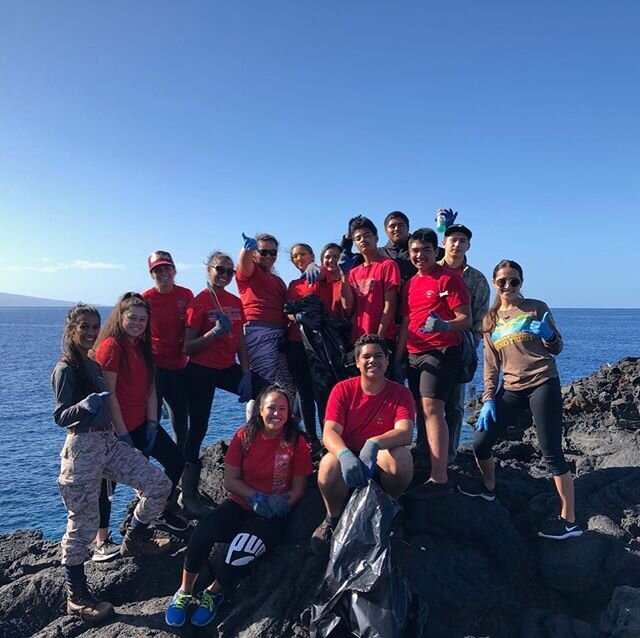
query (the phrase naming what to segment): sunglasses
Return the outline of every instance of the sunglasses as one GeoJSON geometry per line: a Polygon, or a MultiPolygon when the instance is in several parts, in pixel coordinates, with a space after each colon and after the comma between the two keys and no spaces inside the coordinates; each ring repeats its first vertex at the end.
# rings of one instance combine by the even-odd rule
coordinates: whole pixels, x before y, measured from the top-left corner
{"type": "Polygon", "coordinates": [[[275,257],[277,256],[277,249],[259,249],[258,252],[262,257],[270,256],[275,257]]]}
{"type": "Polygon", "coordinates": [[[216,272],[218,275],[222,275],[226,274],[227,276],[232,277],[235,275],[235,269],[231,268],[226,268],[222,266],[218,265],[212,267],[216,272]]]}
{"type": "Polygon", "coordinates": [[[496,280],[496,284],[500,289],[504,289],[508,285],[513,288],[516,288],[520,286],[522,282],[520,278],[515,277],[511,278],[501,278],[496,280]]]}

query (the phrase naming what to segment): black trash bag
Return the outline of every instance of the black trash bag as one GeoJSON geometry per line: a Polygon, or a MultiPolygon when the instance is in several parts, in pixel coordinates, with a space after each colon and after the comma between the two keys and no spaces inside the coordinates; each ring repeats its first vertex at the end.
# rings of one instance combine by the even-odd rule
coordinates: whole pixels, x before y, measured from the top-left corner
{"type": "Polygon", "coordinates": [[[333,537],[330,557],[324,580],[319,589],[316,603],[310,607],[310,638],[334,638],[347,635],[362,638],[397,638],[404,636],[419,638],[423,635],[428,610],[426,604],[413,589],[408,579],[401,574],[393,558],[389,536],[393,521],[401,507],[372,480],[367,486],[355,490],[342,515],[333,537]]]}

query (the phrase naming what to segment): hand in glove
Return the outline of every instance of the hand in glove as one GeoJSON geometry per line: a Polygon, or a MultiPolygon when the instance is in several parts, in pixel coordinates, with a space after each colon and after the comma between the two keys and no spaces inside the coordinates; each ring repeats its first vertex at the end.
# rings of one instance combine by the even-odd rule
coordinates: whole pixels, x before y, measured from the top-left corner
{"type": "Polygon", "coordinates": [[[225,315],[219,310],[214,310],[214,316],[216,319],[216,323],[212,329],[207,332],[205,336],[210,334],[216,338],[226,334],[232,330],[232,321],[225,315]]]}
{"type": "Polygon", "coordinates": [[[406,377],[404,362],[402,361],[394,360],[392,364],[392,379],[399,383],[403,383],[406,377]]]}
{"type": "Polygon", "coordinates": [[[541,338],[545,341],[552,340],[555,334],[549,322],[550,314],[547,310],[543,316],[541,321],[534,320],[530,322],[529,326],[527,327],[526,331],[541,338]]]}
{"type": "Polygon", "coordinates": [[[368,477],[372,477],[376,466],[377,457],[379,450],[379,445],[370,439],[368,439],[360,451],[359,458],[366,468],[368,477]]]}
{"type": "Polygon", "coordinates": [[[429,333],[438,333],[445,332],[449,331],[449,323],[446,321],[441,319],[435,311],[431,311],[425,322],[425,323],[422,327],[418,328],[418,332],[429,333]]]}
{"type": "Polygon", "coordinates": [[[244,249],[250,251],[257,250],[258,246],[257,242],[255,238],[246,236],[244,232],[243,231],[242,236],[242,237],[244,241],[244,249]]]}
{"type": "Polygon", "coordinates": [[[309,286],[310,286],[316,283],[320,278],[322,274],[322,270],[314,263],[310,263],[304,271],[303,276],[309,286]]]}
{"type": "Polygon", "coordinates": [[[243,372],[242,377],[239,383],[237,390],[239,396],[237,401],[240,403],[245,403],[249,401],[252,397],[252,375],[251,371],[243,372]]]}
{"type": "Polygon", "coordinates": [[[158,421],[156,420],[149,419],[146,421],[145,440],[145,445],[143,450],[143,454],[148,457],[150,454],[155,444],[157,436],[158,428],[158,421]]]}
{"type": "Polygon", "coordinates": [[[338,265],[342,273],[346,276],[354,265],[357,255],[350,255],[344,250],[340,255],[338,262],[338,265]]]}
{"type": "Polygon", "coordinates": [[[282,494],[272,494],[267,497],[267,503],[272,512],[275,517],[282,517],[289,513],[291,509],[291,506],[289,500],[290,496],[287,492],[282,494]]]}
{"type": "Polygon", "coordinates": [[[269,505],[268,500],[268,495],[260,492],[255,492],[252,496],[246,499],[248,504],[249,504],[254,512],[260,516],[268,519],[273,518],[274,514],[269,505]]]}
{"type": "Polygon", "coordinates": [[[479,431],[484,431],[488,430],[491,421],[496,422],[496,409],[494,400],[486,400],[482,406],[479,417],[475,425],[475,429],[479,431]]]}
{"type": "Polygon", "coordinates": [[[348,487],[352,488],[365,486],[367,483],[367,470],[359,458],[354,455],[348,448],[339,453],[338,458],[340,464],[342,476],[348,487]]]}
{"type": "Polygon", "coordinates": [[[125,443],[134,448],[135,448],[135,446],[131,437],[129,433],[125,432],[126,433],[118,434],[116,435],[119,441],[121,441],[125,443]]]}
{"type": "Polygon", "coordinates": [[[104,401],[110,394],[110,392],[93,393],[90,394],[77,404],[81,408],[93,414],[97,414],[101,407],[104,401]]]}

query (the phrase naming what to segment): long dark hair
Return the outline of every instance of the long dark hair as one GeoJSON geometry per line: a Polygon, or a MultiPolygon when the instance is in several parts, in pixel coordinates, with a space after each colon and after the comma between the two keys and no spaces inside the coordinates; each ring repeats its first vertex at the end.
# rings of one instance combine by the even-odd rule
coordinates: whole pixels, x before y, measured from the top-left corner
{"type": "Polygon", "coordinates": [[[281,385],[273,384],[263,389],[255,400],[251,416],[247,422],[243,438],[242,447],[246,453],[249,449],[253,441],[258,433],[264,430],[265,427],[264,422],[260,414],[260,409],[267,396],[272,393],[280,394],[286,398],[288,410],[288,417],[284,427],[283,440],[293,447],[297,444],[298,438],[301,434],[297,423],[292,414],[292,409],[291,400],[286,390],[281,385]]]}
{"type": "Polygon", "coordinates": [[[126,337],[123,327],[123,318],[127,311],[134,307],[141,307],[147,310],[148,320],[143,337],[139,340],[137,345],[141,352],[148,371],[150,384],[154,383],[154,378],[155,368],[153,360],[151,341],[151,309],[148,303],[139,293],[133,292],[126,292],[118,301],[110,314],[101,330],[93,350],[96,350],[102,341],[109,337],[113,337],[119,343],[126,337]]]}
{"type": "Polygon", "coordinates": [[[87,394],[100,391],[87,368],[85,358],[75,342],[73,336],[78,326],[86,315],[95,315],[100,322],[100,314],[97,309],[93,306],[79,302],[68,311],[65,322],[65,326],[61,341],[61,345],[62,355],[60,360],[75,369],[77,373],[80,385],[87,394]]]}
{"type": "MultiPolygon", "coordinates": [[[[485,316],[483,324],[483,332],[490,333],[495,329],[497,322],[497,314],[501,304],[501,300],[499,295],[496,295],[496,298],[485,316]]],[[[523,269],[518,263],[512,260],[503,259],[493,268],[492,281],[494,281],[498,272],[503,268],[513,268],[518,272],[522,281],[523,281],[523,269]]]]}

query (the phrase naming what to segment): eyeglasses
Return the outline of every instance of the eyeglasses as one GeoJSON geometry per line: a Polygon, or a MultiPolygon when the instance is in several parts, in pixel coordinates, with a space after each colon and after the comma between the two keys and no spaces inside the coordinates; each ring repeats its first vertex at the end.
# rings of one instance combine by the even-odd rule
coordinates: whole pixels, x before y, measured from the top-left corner
{"type": "Polygon", "coordinates": [[[218,275],[222,275],[227,274],[230,278],[234,276],[236,271],[232,268],[226,268],[222,266],[218,265],[212,267],[216,272],[218,275]]]}
{"type": "Polygon", "coordinates": [[[513,288],[516,288],[520,286],[522,282],[520,278],[515,277],[511,278],[501,278],[496,280],[496,284],[500,289],[504,289],[508,285],[513,288]]]}
{"type": "Polygon", "coordinates": [[[275,257],[277,256],[277,249],[259,249],[258,252],[262,257],[270,256],[275,257]]]}

